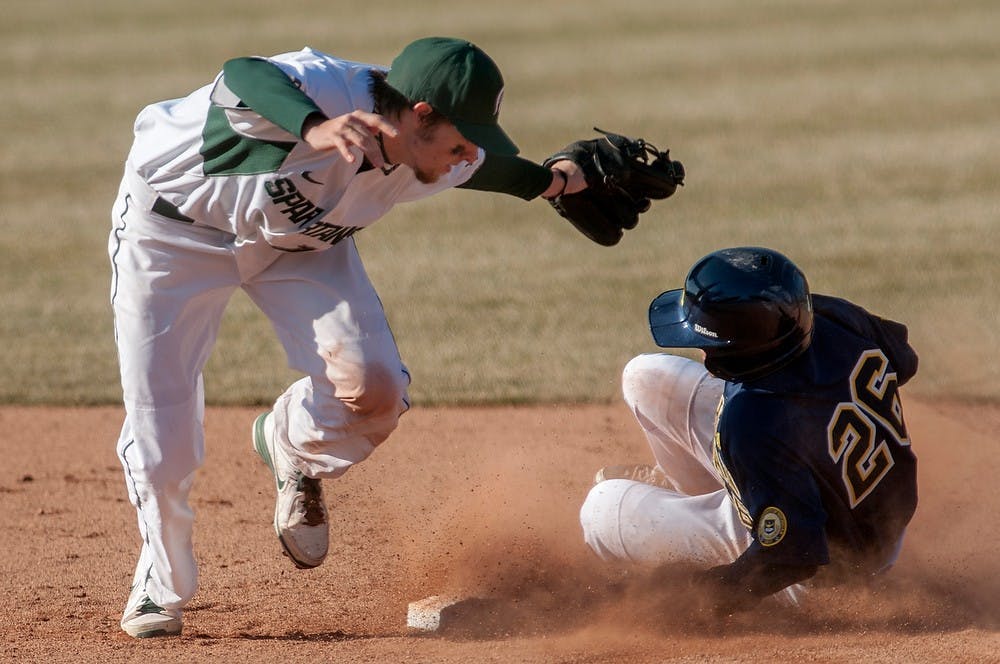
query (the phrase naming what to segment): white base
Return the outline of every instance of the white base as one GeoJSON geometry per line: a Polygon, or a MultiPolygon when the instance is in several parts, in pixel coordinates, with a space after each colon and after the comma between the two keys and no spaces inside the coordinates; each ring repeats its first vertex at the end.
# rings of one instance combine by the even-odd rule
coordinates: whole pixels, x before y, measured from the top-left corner
{"type": "Polygon", "coordinates": [[[427,632],[437,631],[441,626],[441,615],[443,610],[467,598],[451,596],[442,596],[434,595],[408,604],[407,627],[411,629],[427,632]]]}

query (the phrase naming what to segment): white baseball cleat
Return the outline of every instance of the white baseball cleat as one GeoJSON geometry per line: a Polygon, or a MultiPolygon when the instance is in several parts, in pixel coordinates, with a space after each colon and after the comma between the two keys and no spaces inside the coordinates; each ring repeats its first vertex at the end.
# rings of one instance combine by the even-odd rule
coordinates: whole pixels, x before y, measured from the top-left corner
{"type": "Polygon", "coordinates": [[[673,490],[674,488],[662,470],[657,466],[638,464],[634,465],[618,465],[604,467],[597,471],[594,478],[594,484],[613,479],[625,479],[673,490]]]}
{"type": "Polygon", "coordinates": [[[143,586],[137,585],[132,589],[120,623],[121,628],[129,635],[136,638],[144,638],[180,635],[182,630],[182,614],[180,609],[165,609],[152,602],[143,586]]]}
{"type": "Polygon", "coordinates": [[[257,417],[254,423],[252,436],[254,449],[271,471],[274,477],[277,494],[274,519],[274,528],[285,553],[298,568],[307,569],[319,566],[327,555],[329,540],[327,510],[323,499],[320,480],[307,477],[300,471],[294,468],[282,450],[275,445],[273,435],[268,435],[272,430],[272,418],[268,412],[257,417]]]}

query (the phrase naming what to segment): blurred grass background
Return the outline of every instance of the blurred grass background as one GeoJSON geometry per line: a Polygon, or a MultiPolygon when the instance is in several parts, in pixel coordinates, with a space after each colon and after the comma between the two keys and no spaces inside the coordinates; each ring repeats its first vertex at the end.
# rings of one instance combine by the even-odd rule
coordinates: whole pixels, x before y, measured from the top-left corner
{"type": "MultiPolygon", "coordinates": [[[[814,291],[841,295],[907,324],[923,364],[909,391],[931,398],[999,400],[1000,183],[1000,15],[993,0],[892,0],[679,1],[665,0],[447,3],[442,1],[359,3],[302,1],[279,6],[255,0],[143,2],[39,0],[5,5],[0,30],[0,113],[5,129],[0,161],[0,342],[0,403],[117,404],[120,394],[108,299],[109,265],[105,249],[111,209],[136,113],[149,102],[180,96],[208,82],[228,57],[295,50],[307,45],[355,60],[387,64],[407,41],[433,33],[466,37],[480,44],[500,65],[507,81],[502,122],[527,157],[539,160],[574,139],[593,136],[592,126],[644,137],[686,164],[689,184],[673,198],[655,206],[616,248],[594,246],[539,200],[528,203],[497,195],[457,191],[401,207],[358,237],[359,247],[414,379],[411,394],[417,404],[611,401],[619,398],[619,370],[632,355],[655,350],[644,321],[648,301],[662,290],[679,285],[692,261],[721,246],[758,243],[784,251],[805,270],[814,291]]],[[[268,323],[241,294],[234,298],[205,376],[208,401],[214,404],[268,403],[293,379],[268,323]]]]}

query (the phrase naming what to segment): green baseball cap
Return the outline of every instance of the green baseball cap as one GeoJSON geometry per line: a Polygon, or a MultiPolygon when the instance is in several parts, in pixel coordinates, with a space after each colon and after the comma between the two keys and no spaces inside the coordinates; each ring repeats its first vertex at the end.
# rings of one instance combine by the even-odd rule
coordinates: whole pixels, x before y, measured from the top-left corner
{"type": "Polygon", "coordinates": [[[491,58],[475,45],[465,40],[441,37],[428,37],[409,43],[393,61],[387,76],[387,83],[411,100],[425,101],[450,121],[466,139],[488,152],[503,155],[516,155],[519,150],[497,123],[503,94],[504,82],[498,67],[491,58]]]}

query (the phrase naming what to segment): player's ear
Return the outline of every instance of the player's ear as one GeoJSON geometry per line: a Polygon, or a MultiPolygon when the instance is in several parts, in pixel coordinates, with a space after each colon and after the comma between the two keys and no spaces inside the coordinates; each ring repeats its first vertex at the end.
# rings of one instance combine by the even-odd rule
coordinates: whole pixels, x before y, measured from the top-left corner
{"type": "Polygon", "coordinates": [[[418,101],[411,108],[420,122],[422,125],[425,121],[425,120],[434,114],[434,109],[427,101],[418,101]]]}

